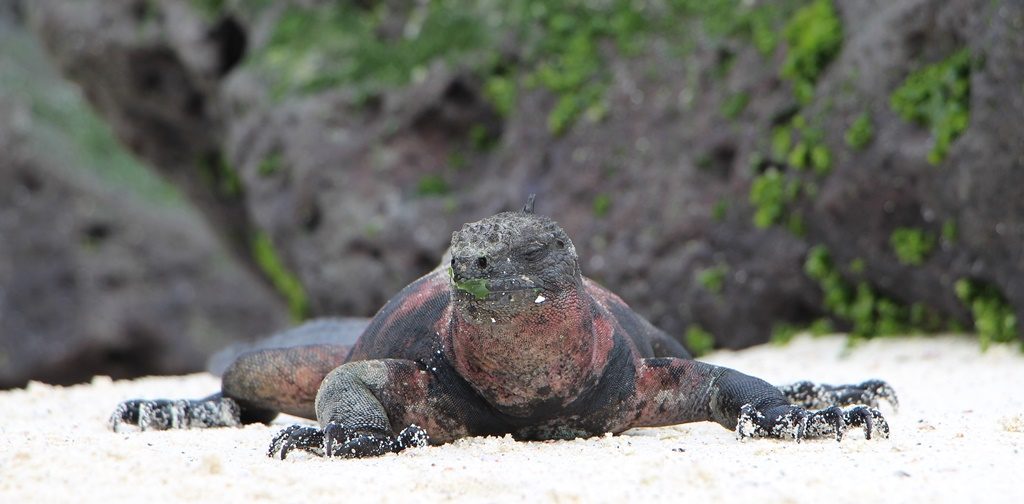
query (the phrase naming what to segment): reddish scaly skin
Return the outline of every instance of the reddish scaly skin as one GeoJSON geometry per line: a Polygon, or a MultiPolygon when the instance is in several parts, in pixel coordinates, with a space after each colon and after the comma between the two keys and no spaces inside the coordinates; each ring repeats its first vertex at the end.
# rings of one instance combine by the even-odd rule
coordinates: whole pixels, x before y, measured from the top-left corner
{"type": "Polygon", "coordinates": [[[598,381],[605,370],[613,343],[613,325],[607,313],[592,313],[592,302],[575,290],[540,303],[528,311],[494,324],[471,324],[455,312],[444,339],[444,352],[451,360],[456,371],[465,379],[489,402],[509,414],[526,416],[538,404],[553,401],[564,407],[598,381]]]}
{"type": "MultiPolygon", "coordinates": [[[[468,225],[453,235],[452,261],[409,285],[382,307],[353,347],[301,344],[244,355],[224,374],[222,394],[204,401],[235,400],[241,407],[242,419],[265,420],[263,413],[281,411],[318,419],[324,430],[293,427],[275,438],[270,451],[284,456],[291,446],[331,455],[335,443],[339,454],[365,456],[400,450],[409,445],[402,428],[414,424],[426,429],[432,443],[444,443],[466,436],[510,433],[521,439],[549,439],[596,435],[639,427],[712,420],[745,436],[840,436],[847,425],[879,425],[880,432],[888,432],[880,413],[872,409],[808,411],[794,404],[775,386],[736,371],[692,360],[679,344],[631,310],[620,298],[580,274],[575,251],[565,232],[549,219],[522,212],[508,212],[468,225]],[[488,288],[482,293],[464,286],[480,281],[488,288]]],[[[791,396],[823,406],[895,399],[885,382],[868,382],[871,390],[856,386],[816,388],[811,383],[793,389],[791,396]]],[[[113,424],[140,422],[135,401],[115,411],[113,424]]]]}

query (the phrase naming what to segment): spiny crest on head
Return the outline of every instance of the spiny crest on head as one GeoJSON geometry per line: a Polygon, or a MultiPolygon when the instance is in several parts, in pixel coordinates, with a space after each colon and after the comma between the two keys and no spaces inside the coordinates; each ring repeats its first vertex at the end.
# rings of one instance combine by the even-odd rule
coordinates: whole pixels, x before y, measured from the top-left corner
{"type": "Polygon", "coordinates": [[[530,214],[534,214],[534,209],[536,197],[536,193],[531,193],[528,197],[526,203],[523,208],[523,213],[530,214]]]}

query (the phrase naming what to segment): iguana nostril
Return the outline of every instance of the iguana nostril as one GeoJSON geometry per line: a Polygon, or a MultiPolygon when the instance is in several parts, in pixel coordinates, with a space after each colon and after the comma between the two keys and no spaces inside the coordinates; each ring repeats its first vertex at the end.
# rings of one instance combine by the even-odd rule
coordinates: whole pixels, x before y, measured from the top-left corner
{"type": "Polygon", "coordinates": [[[483,269],[487,267],[487,261],[486,257],[479,257],[477,260],[477,264],[479,268],[483,269]]]}

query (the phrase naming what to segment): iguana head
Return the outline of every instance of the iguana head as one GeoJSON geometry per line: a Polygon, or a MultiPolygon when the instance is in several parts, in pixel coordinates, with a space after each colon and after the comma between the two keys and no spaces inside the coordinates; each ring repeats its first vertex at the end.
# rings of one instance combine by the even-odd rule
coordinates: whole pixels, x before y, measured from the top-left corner
{"type": "Polygon", "coordinates": [[[451,278],[453,290],[453,304],[460,318],[472,324],[496,324],[506,322],[518,315],[530,314],[577,292],[583,286],[575,248],[563,229],[550,218],[532,213],[532,198],[523,211],[501,213],[473,223],[465,224],[462,229],[453,233],[451,249],[451,278]]]}

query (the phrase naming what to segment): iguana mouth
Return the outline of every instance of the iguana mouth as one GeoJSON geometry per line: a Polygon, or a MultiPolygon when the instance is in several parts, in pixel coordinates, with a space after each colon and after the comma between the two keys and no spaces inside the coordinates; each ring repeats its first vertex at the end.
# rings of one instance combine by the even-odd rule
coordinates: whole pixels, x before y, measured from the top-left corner
{"type": "Polygon", "coordinates": [[[454,275],[450,278],[457,293],[470,296],[476,301],[494,301],[509,300],[510,295],[514,297],[519,293],[531,291],[540,293],[542,286],[526,275],[500,278],[460,278],[454,275]]]}
{"type": "Polygon", "coordinates": [[[471,323],[488,325],[505,321],[517,314],[531,312],[537,307],[547,304],[552,295],[548,293],[536,282],[525,276],[488,279],[481,278],[464,280],[452,279],[455,290],[454,304],[459,310],[465,320],[471,323]]]}

